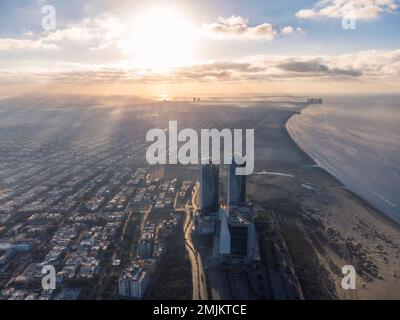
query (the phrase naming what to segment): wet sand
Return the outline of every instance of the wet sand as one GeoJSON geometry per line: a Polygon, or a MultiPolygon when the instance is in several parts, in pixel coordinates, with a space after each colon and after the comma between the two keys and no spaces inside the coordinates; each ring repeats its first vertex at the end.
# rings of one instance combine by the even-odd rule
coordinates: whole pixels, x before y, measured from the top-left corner
{"type": "Polygon", "coordinates": [[[263,209],[259,211],[260,217],[274,212],[278,219],[304,292],[305,298],[316,299],[400,299],[400,227],[346,188],[331,175],[316,165],[314,161],[295,144],[286,130],[285,124],[292,116],[284,111],[266,119],[256,130],[256,151],[257,169],[260,174],[255,174],[249,178],[249,190],[250,198],[261,205],[263,209]],[[353,265],[357,272],[357,289],[345,291],[341,287],[341,268],[345,265],[353,265]],[[263,174],[263,170],[283,173],[283,176],[263,174]]]}

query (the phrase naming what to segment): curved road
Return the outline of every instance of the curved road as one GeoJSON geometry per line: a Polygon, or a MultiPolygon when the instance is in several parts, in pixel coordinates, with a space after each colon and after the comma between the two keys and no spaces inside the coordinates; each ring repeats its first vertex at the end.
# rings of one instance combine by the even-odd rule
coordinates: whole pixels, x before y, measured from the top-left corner
{"type": "Polygon", "coordinates": [[[189,258],[191,263],[192,269],[192,278],[193,296],[193,300],[207,300],[208,298],[206,282],[206,279],[203,266],[202,264],[202,260],[194,245],[193,244],[191,235],[192,231],[192,227],[194,226],[192,213],[197,211],[196,200],[199,188],[195,187],[192,200],[193,207],[186,206],[186,213],[184,227],[184,235],[185,243],[189,258]]]}

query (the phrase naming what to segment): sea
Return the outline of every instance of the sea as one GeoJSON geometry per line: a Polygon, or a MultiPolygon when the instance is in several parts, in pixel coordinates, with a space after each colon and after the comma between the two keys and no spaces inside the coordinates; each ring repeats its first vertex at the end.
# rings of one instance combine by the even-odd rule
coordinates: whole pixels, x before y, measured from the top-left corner
{"type": "Polygon", "coordinates": [[[322,105],[310,105],[302,110],[301,114],[295,115],[288,121],[287,128],[294,141],[319,165],[337,178],[349,189],[396,222],[400,224],[400,96],[385,95],[379,96],[326,97],[322,105]]]}

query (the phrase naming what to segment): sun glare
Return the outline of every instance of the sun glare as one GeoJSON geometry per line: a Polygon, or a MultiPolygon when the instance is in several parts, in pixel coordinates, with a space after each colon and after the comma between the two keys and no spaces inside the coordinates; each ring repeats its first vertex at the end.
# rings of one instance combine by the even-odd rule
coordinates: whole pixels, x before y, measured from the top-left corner
{"type": "Polygon", "coordinates": [[[132,34],[128,46],[134,57],[134,63],[137,67],[149,69],[160,72],[165,72],[173,68],[193,63],[195,59],[194,54],[194,48],[196,33],[190,21],[178,12],[167,8],[154,8],[136,16],[134,20],[132,34]]]}

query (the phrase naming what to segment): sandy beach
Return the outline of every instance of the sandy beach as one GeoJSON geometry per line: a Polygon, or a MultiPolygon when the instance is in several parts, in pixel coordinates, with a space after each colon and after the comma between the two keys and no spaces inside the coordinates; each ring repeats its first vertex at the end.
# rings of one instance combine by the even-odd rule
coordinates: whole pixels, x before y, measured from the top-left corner
{"type": "Polygon", "coordinates": [[[250,193],[253,200],[262,204],[261,216],[274,212],[278,218],[293,260],[297,274],[302,284],[305,297],[310,299],[398,299],[400,295],[399,267],[400,263],[400,229],[396,224],[346,188],[336,179],[321,168],[295,144],[285,128],[289,116],[285,119],[280,117],[268,118],[258,131],[258,141],[263,141],[257,148],[256,159],[263,160],[269,158],[257,154],[272,154],[269,160],[258,163],[258,169],[283,173],[283,175],[273,175],[263,174],[253,175],[250,180],[250,193]],[[341,287],[341,268],[345,265],[353,265],[357,272],[357,289],[345,291],[341,287]],[[276,139],[265,139],[274,135],[276,139]]]}

